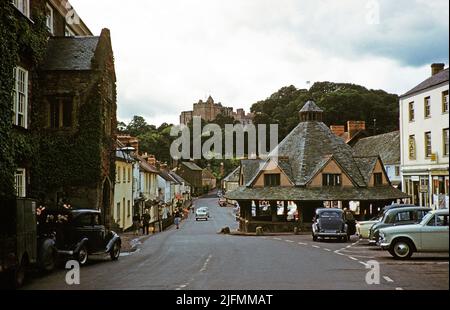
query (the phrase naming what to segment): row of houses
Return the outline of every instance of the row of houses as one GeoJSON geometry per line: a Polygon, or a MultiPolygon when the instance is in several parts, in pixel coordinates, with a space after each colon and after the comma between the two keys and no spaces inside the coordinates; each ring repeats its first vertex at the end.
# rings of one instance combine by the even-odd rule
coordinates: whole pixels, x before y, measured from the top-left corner
{"type": "Polygon", "coordinates": [[[133,225],[133,218],[137,216],[141,217],[147,211],[150,216],[150,225],[156,229],[162,230],[163,226],[163,222],[172,216],[176,209],[183,206],[191,200],[191,185],[179,175],[170,169],[166,164],[158,162],[154,156],[146,153],[139,154],[138,140],[132,137],[119,135],[117,143],[118,147],[116,153],[115,168],[116,174],[114,193],[114,209],[113,213],[114,225],[121,230],[125,230],[130,229],[133,225]]]}

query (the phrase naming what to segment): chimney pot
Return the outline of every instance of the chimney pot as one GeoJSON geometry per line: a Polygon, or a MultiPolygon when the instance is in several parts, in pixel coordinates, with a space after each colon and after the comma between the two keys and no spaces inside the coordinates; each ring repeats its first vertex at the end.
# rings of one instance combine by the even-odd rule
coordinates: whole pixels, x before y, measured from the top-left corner
{"type": "Polygon", "coordinates": [[[443,63],[433,63],[431,66],[431,72],[432,76],[433,76],[443,70],[444,70],[445,64],[443,63]]]}
{"type": "Polygon", "coordinates": [[[340,136],[344,134],[345,132],[345,126],[341,125],[331,125],[330,128],[333,133],[337,136],[340,136]]]}

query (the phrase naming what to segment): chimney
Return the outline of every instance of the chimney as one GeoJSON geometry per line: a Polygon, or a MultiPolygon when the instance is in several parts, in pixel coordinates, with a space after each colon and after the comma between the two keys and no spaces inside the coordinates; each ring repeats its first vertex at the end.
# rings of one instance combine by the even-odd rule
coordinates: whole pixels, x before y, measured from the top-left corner
{"type": "Polygon", "coordinates": [[[431,66],[431,72],[432,76],[433,76],[443,70],[444,70],[444,68],[445,64],[443,63],[433,63],[431,66]]]}
{"type": "Polygon", "coordinates": [[[331,124],[330,129],[336,136],[342,136],[345,132],[345,126],[343,125],[332,125],[331,124]]]}
{"type": "Polygon", "coordinates": [[[365,121],[348,121],[347,124],[348,136],[349,134],[348,139],[349,139],[353,138],[359,131],[364,130],[366,129],[365,125],[365,121]]]}

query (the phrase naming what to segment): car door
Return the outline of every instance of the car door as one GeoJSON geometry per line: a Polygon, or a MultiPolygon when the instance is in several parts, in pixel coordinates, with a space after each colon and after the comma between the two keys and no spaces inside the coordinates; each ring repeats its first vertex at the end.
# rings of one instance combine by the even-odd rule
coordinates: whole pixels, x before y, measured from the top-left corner
{"type": "Polygon", "coordinates": [[[87,250],[91,251],[92,244],[91,243],[93,227],[92,222],[92,214],[88,213],[83,213],[79,215],[76,217],[75,222],[73,241],[74,241],[76,245],[78,243],[85,238],[89,239],[88,240],[88,245],[89,249],[87,250]]]}
{"type": "Polygon", "coordinates": [[[426,225],[423,226],[421,240],[422,238],[422,251],[449,251],[449,218],[448,214],[435,214],[429,221],[426,225]]]}
{"type": "Polygon", "coordinates": [[[105,240],[106,236],[106,230],[105,226],[101,223],[101,218],[100,214],[93,214],[93,228],[91,236],[92,240],[93,250],[93,252],[101,252],[105,250],[106,246],[106,243],[110,240],[105,240]]]}

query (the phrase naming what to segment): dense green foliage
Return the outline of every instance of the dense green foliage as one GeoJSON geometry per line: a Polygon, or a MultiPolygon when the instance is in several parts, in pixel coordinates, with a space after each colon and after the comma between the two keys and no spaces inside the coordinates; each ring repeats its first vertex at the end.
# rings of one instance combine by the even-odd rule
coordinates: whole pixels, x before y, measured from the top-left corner
{"type": "MultiPolygon", "coordinates": [[[[45,19],[42,13],[44,8],[37,8],[39,11],[32,12],[33,16],[33,24],[28,20],[19,14],[9,1],[0,1],[0,8],[0,117],[0,197],[14,195],[14,172],[18,162],[31,159],[35,150],[36,145],[33,139],[29,137],[26,133],[13,130],[12,121],[12,91],[14,83],[13,76],[13,69],[24,57],[29,61],[28,65],[32,68],[36,66],[42,57],[45,50],[47,39],[47,32],[45,24],[45,19]]],[[[28,78],[33,79],[32,74],[28,78]]]]}
{"type": "Polygon", "coordinates": [[[345,125],[348,120],[361,120],[366,122],[366,128],[370,134],[376,133],[379,134],[388,132],[398,130],[399,126],[398,121],[399,117],[398,102],[398,96],[381,90],[369,90],[359,85],[327,82],[317,82],[309,90],[303,89],[298,89],[294,86],[284,87],[266,99],[253,104],[251,110],[255,115],[254,122],[258,124],[279,124],[279,139],[282,139],[299,123],[298,112],[307,100],[312,99],[324,110],[324,121],[328,126],[333,125],[345,125]],[[376,127],[374,127],[374,119],[376,119],[376,127]]]}

